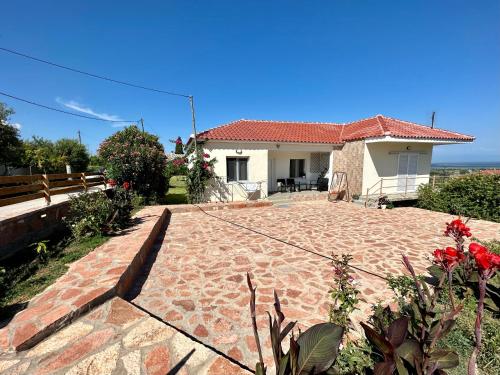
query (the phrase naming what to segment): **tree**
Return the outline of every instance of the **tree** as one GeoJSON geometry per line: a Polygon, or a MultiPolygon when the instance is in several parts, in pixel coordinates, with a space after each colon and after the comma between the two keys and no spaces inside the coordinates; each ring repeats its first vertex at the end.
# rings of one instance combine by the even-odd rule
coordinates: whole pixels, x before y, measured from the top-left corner
{"type": "Polygon", "coordinates": [[[50,173],[63,172],[65,163],[61,158],[56,155],[54,144],[49,140],[39,137],[33,136],[31,140],[26,140],[23,142],[24,152],[23,164],[28,166],[36,168],[45,173],[50,173]]]}
{"type": "Polygon", "coordinates": [[[4,174],[8,173],[8,167],[13,167],[20,166],[22,161],[22,152],[23,150],[22,143],[18,129],[9,123],[10,116],[15,113],[13,109],[0,102],[0,165],[4,165],[4,174]]]}
{"type": "Polygon", "coordinates": [[[117,132],[103,141],[99,147],[98,154],[105,162],[109,178],[116,180],[119,185],[126,181],[132,182],[132,188],[140,194],[146,197],[154,197],[161,198],[165,195],[166,185],[165,171],[166,163],[166,157],[163,146],[159,141],[158,137],[147,132],[142,132],[134,125],[117,132]]]}
{"type": "Polygon", "coordinates": [[[54,146],[54,150],[56,155],[64,164],[68,164],[71,166],[72,172],[84,172],[86,171],[90,161],[90,157],[88,152],[85,146],[80,144],[77,140],[64,138],[57,141],[54,146]]]}
{"type": "Polygon", "coordinates": [[[184,154],[183,145],[181,137],[180,136],[176,139],[175,144],[175,154],[184,154]]]}

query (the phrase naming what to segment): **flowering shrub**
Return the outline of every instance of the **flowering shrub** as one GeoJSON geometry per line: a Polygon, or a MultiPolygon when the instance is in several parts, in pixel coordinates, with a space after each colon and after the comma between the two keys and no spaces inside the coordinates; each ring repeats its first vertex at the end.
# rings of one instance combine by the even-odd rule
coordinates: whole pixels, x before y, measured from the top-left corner
{"type": "Polygon", "coordinates": [[[165,194],[166,186],[164,174],[166,163],[166,157],[163,146],[159,141],[157,136],[141,131],[134,125],[117,132],[103,141],[99,147],[98,152],[99,156],[105,161],[107,170],[107,176],[120,185],[126,181],[129,182],[136,192],[147,197],[161,197],[165,194]]]}
{"type": "Polygon", "coordinates": [[[70,229],[74,238],[79,239],[84,237],[107,233],[125,228],[130,222],[132,208],[131,195],[129,191],[123,188],[115,186],[109,197],[104,193],[100,191],[92,192],[86,192],[70,198],[70,207],[69,212],[66,218],[66,222],[70,229]]]}
{"type": "Polygon", "coordinates": [[[348,331],[351,327],[350,315],[357,309],[356,307],[359,301],[358,296],[360,292],[356,287],[354,278],[350,274],[352,271],[349,263],[352,259],[351,255],[342,254],[342,256],[332,255],[333,259],[334,278],[335,284],[330,291],[330,295],[334,303],[330,307],[330,322],[337,324],[343,327],[348,331]]]}
{"type": "Polygon", "coordinates": [[[210,155],[199,150],[191,153],[190,164],[188,168],[187,183],[188,203],[200,203],[205,201],[205,193],[208,183],[214,176],[213,170],[216,159],[210,159],[210,155]]]}

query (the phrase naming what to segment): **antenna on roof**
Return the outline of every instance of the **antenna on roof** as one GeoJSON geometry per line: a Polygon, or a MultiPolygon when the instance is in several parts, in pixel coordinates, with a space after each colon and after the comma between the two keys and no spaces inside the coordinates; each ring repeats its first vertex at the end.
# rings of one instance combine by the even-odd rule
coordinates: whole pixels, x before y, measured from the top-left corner
{"type": "Polygon", "coordinates": [[[431,122],[431,128],[434,128],[435,117],[435,113],[437,112],[433,111],[432,113],[431,122]]]}

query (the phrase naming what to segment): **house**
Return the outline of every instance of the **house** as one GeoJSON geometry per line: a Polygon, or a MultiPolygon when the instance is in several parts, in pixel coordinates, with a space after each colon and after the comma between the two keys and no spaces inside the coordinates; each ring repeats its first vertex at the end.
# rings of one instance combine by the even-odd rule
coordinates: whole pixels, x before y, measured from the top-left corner
{"type": "Polygon", "coordinates": [[[209,200],[232,201],[267,197],[271,193],[283,188],[283,179],[293,178],[299,189],[311,187],[323,173],[330,181],[335,171],[346,172],[351,195],[373,194],[381,192],[385,194],[413,192],[421,184],[427,183],[429,179],[433,147],[439,145],[473,142],[474,137],[449,131],[378,115],[373,117],[345,124],[254,120],[239,120],[199,133],[196,140],[206,153],[217,159],[214,169],[217,179],[209,190],[209,200]]]}

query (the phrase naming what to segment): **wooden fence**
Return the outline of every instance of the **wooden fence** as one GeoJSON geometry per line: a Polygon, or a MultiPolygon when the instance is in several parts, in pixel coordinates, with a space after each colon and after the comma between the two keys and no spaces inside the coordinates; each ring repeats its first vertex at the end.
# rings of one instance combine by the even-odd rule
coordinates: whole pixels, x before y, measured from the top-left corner
{"type": "Polygon", "coordinates": [[[0,176],[0,207],[44,197],[48,205],[51,201],[51,196],[78,191],[86,191],[91,187],[101,185],[106,186],[106,182],[103,174],[89,173],[63,173],[59,174],[41,174],[21,176],[0,176]]]}

